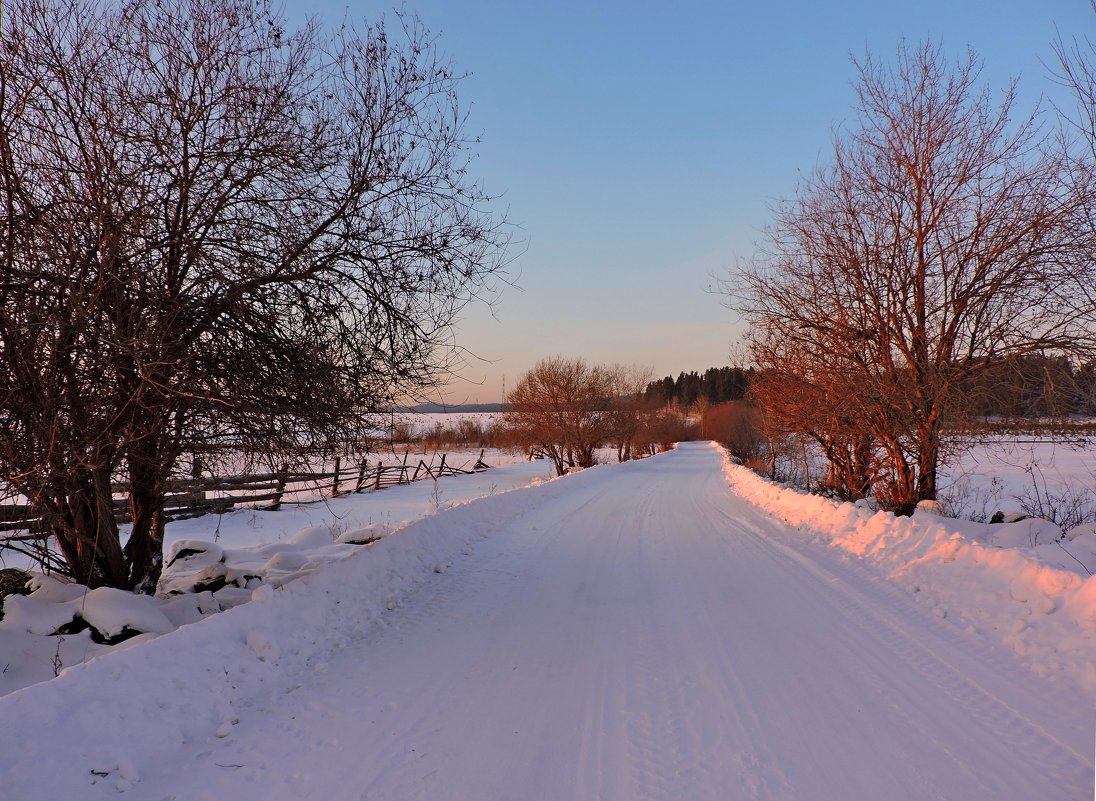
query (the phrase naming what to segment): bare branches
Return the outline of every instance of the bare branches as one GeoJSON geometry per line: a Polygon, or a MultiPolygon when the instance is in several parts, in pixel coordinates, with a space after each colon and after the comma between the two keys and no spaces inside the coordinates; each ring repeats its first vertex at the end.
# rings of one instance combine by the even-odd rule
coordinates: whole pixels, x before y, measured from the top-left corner
{"type": "Polygon", "coordinates": [[[650,381],[651,370],[633,365],[589,365],[582,359],[551,357],[540,361],[520,379],[507,398],[506,422],[521,445],[541,451],[552,460],[559,476],[570,467],[589,467],[596,463],[596,449],[608,442],[616,443],[618,461],[629,460],[651,446],[644,435],[647,409],[642,399],[643,390],[650,381]]]}
{"type": "MultiPolygon", "coordinates": [[[[1059,115],[1079,136],[1092,160],[1096,162],[1096,42],[1086,36],[1078,38],[1074,36],[1064,40],[1060,35],[1054,43],[1054,50],[1057,60],[1056,79],[1073,93],[1076,102],[1075,109],[1059,109],[1059,115]]],[[[1096,2],[1089,1],[1095,15],[1096,2]]]]}
{"type": "MultiPolygon", "coordinates": [[[[1058,108],[1059,117],[1063,123],[1061,146],[1068,168],[1068,180],[1079,201],[1075,209],[1072,228],[1076,239],[1075,256],[1064,265],[1062,287],[1057,300],[1064,305],[1079,309],[1090,317],[1092,328],[1096,332],[1096,262],[1092,255],[1096,250],[1096,41],[1086,36],[1063,39],[1060,35],[1054,45],[1058,63],[1055,77],[1057,81],[1072,92],[1075,102],[1072,108],[1058,108]]],[[[1090,3],[1096,15],[1096,3],[1090,3]]]]}
{"type": "MultiPolygon", "coordinates": [[[[81,579],[149,588],[156,579],[164,479],[181,453],[217,442],[284,450],[363,433],[368,414],[439,379],[452,354],[452,323],[467,303],[494,293],[507,242],[504,223],[484,210],[489,197],[467,178],[469,160],[456,93],[458,80],[419,21],[401,17],[394,30],[379,23],[360,29],[348,24],[329,36],[312,23],[292,33],[267,5],[234,0],[194,0],[181,4],[129,0],[118,7],[94,0],[18,0],[6,8],[0,64],[0,350],[0,463],[4,478],[39,506],[56,507],[52,532],[82,542],[72,530],[74,477],[87,470],[86,491],[125,471],[136,524],[127,548],[128,579],[118,579],[120,566],[78,568],[81,579]]],[[[117,543],[117,528],[89,514],[96,527],[92,561],[100,560],[103,537],[117,543]]]]}
{"type": "Polygon", "coordinates": [[[612,388],[606,373],[599,368],[588,365],[584,360],[551,357],[540,361],[520,379],[507,397],[506,422],[526,445],[540,450],[552,460],[558,475],[563,475],[569,466],[588,467],[596,463],[595,451],[608,437],[611,431],[611,417],[607,402],[611,397],[612,388]]]}
{"type": "Polygon", "coordinates": [[[1069,352],[1084,330],[1084,317],[1056,300],[1062,268],[1074,251],[1069,229],[1077,198],[1063,178],[1063,163],[1049,152],[1033,116],[1015,120],[1013,87],[997,102],[979,83],[979,67],[972,54],[951,65],[931,43],[912,49],[901,43],[893,67],[868,56],[857,63],[858,128],[835,139],[832,162],[803,181],[795,200],[779,207],[761,261],[742,271],[727,289],[735,294],[729,301],[753,326],[750,343],[755,361],[769,373],[754,392],[774,419],[815,437],[852,484],[843,489],[854,496],[880,477],[879,454],[886,454],[886,493],[894,507],[908,512],[920,500],[936,497],[936,469],[944,450],[943,426],[956,418],[963,382],[994,364],[1036,354],[1069,352]]]}

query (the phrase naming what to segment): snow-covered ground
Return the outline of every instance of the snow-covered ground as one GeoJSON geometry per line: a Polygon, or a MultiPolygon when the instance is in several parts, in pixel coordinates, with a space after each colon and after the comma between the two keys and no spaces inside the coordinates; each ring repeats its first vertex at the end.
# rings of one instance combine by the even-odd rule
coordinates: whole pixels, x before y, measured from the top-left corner
{"type": "Polygon", "coordinates": [[[1061,508],[1072,499],[1096,519],[1096,442],[1090,438],[1078,438],[1073,441],[1056,441],[1050,437],[1001,436],[989,437],[963,451],[955,463],[945,466],[941,475],[942,496],[957,517],[989,518],[996,510],[1022,511],[1023,504],[1033,505],[1042,500],[1045,514],[1053,504],[1061,508]]]}
{"type": "MultiPolygon", "coordinates": [[[[176,541],[197,539],[214,541],[225,547],[235,548],[281,542],[306,528],[323,528],[331,541],[350,531],[370,526],[391,529],[430,512],[452,505],[526,485],[551,475],[551,466],[545,462],[530,462],[524,454],[489,449],[483,459],[495,469],[469,475],[443,477],[436,483],[429,479],[376,492],[369,491],[315,502],[315,498],[305,497],[302,503],[286,503],[276,512],[241,509],[222,516],[210,515],[170,523],[165,532],[165,551],[176,541]]],[[[479,455],[479,449],[462,453],[447,454],[451,466],[471,469],[479,455]]],[[[420,459],[430,463],[432,453],[410,453],[406,463],[413,465],[420,459]]],[[[379,454],[386,464],[397,464],[404,458],[402,454],[379,454]]]]}
{"type": "MultiPolygon", "coordinates": [[[[937,481],[944,510],[951,516],[986,522],[997,512],[1026,513],[1036,512],[1047,518],[1051,512],[1071,512],[1090,521],[1096,521],[1096,438],[1089,436],[1060,437],[1008,434],[987,436],[963,444],[951,461],[941,465],[937,481]]],[[[826,475],[826,461],[819,448],[807,443],[809,475],[804,470],[802,452],[797,448],[794,456],[780,462],[781,476],[802,486],[807,476],[813,484],[826,475]]]]}
{"type": "Polygon", "coordinates": [[[393,415],[393,420],[413,426],[415,430],[420,432],[438,425],[448,428],[456,427],[461,421],[467,421],[475,423],[486,429],[493,427],[502,416],[502,412],[403,412],[393,415]]]}
{"type": "Polygon", "coordinates": [[[1096,701],[1096,560],[1096,529],[1075,535],[1073,540],[1059,539],[1061,530],[1047,521],[1029,518],[1010,523],[988,524],[942,517],[930,508],[919,508],[911,519],[874,511],[863,504],[842,503],[776,485],[729,461],[724,468],[732,488],[744,498],[815,540],[878,567],[889,580],[908,589],[934,616],[951,621],[973,637],[991,640],[1012,649],[1035,673],[1047,680],[1084,688],[1089,698],[1096,701]]]}
{"type": "Polygon", "coordinates": [[[903,522],[774,487],[731,465],[715,446],[692,444],[643,462],[598,468],[444,509],[297,581],[254,589],[254,601],[62,672],[60,677],[0,698],[0,796],[22,799],[216,799],[604,799],[1080,799],[1093,793],[1094,684],[1079,666],[1094,664],[1092,580],[1040,561],[1040,554],[1000,548],[927,515],[903,522]],[[978,614],[995,623],[1027,618],[1029,653],[977,624],[978,614]]]}
{"type": "MultiPolygon", "coordinates": [[[[133,646],[208,615],[249,601],[260,583],[276,588],[356,553],[368,540],[385,537],[413,520],[474,500],[544,480],[553,473],[548,462],[518,461],[503,452],[488,453],[489,463],[504,465],[481,473],[448,477],[307,503],[285,503],[280,511],[241,510],[168,523],[165,533],[165,573],[159,589],[162,596],[186,590],[188,594],[158,598],[137,597],[106,588],[88,592],[82,587],[45,578],[37,579],[39,589],[28,597],[12,596],[4,603],[0,629],[0,696],[54,676],[56,672],[114,649],[133,646]],[[89,623],[103,638],[117,637],[126,628],[144,633],[123,645],[110,646],[93,641],[90,628],[60,636],[48,636],[75,616],[89,623]],[[191,592],[196,583],[216,591],[191,592]]],[[[8,559],[5,566],[30,567],[26,559],[8,559]]],[[[467,455],[473,464],[480,451],[467,455]]]]}

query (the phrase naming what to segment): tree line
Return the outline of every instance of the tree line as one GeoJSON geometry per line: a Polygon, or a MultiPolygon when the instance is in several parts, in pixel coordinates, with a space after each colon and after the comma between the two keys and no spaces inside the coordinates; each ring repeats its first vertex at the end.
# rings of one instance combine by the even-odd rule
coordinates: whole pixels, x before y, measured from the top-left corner
{"type": "MultiPolygon", "coordinates": [[[[1033,353],[1008,360],[997,360],[958,388],[963,406],[972,418],[1013,420],[1075,416],[1096,416],[1096,359],[1080,360],[1063,355],[1051,356],[1033,353]]],[[[764,372],[760,368],[723,366],[710,368],[704,372],[680,372],[676,378],[669,376],[648,383],[642,397],[651,404],[676,404],[685,406],[712,405],[751,399],[750,383],[764,372]]]]}
{"type": "Polygon", "coordinates": [[[870,54],[857,61],[855,118],[834,134],[829,160],[802,179],[795,197],[777,204],[760,253],[737,269],[724,286],[728,303],[748,324],[746,343],[756,369],[749,393],[769,442],[795,436],[811,440],[829,461],[829,488],[850,499],[870,493],[891,509],[908,514],[920,501],[936,499],[938,467],[962,444],[955,434],[973,414],[1090,410],[1096,297],[1096,64],[1096,48],[1090,40],[1058,40],[1059,80],[1073,91],[1076,108],[1027,111],[1019,108],[1015,83],[998,95],[981,81],[979,61],[971,52],[953,62],[935,44],[899,45],[894,61],[885,62],[870,54]]]}
{"type": "Polygon", "coordinates": [[[753,369],[728,366],[707,368],[702,374],[695,371],[679,373],[676,379],[670,376],[648,383],[643,392],[644,398],[649,402],[664,404],[673,403],[690,406],[702,400],[711,404],[743,399],[749,387],[753,369]]]}
{"type": "Polygon", "coordinates": [[[1096,417],[1096,359],[1079,361],[1063,356],[1031,355],[989,365],[962,388],[964,416],[975,420],[995,418],[1005,420],[1058,419],[1072,416],[1096,417]]]}
{"type": "MultiPolygon", "coordinates": [[[[1096,416],[1096,358],[1082,360],[1063,355],[1053,356],[1031,354],[992,363],[958,388],[964,407],[974,421],[996,419],[1012,421],[1060,418],[1066,416],[1096,416]]],[[[674,403],[692,408],[699,404],[713,404],[752,399],[750,389],[754,376],[761,376],[763,370],[753,367],[710,367],[702,373],[680,373],[651,381],[643,391],[643,399],[654,404],[674,403]]]]}

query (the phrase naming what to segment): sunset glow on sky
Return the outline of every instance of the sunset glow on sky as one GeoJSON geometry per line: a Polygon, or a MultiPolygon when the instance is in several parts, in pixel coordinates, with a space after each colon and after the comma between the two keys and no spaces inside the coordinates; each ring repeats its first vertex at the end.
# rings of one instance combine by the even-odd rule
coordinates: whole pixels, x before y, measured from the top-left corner
{"type": "MultiPolygon", "coordinates": [[[[749,258],[769,218],[769,204],[794,193],[798,177],[827,157],[832,131],[851,117],[853,55],[892,55],[900,36],[914,42],[930,36],[956,58],[970,46],[984,62],[984,78],[995,91],[1003,90],[1010,76],[1020,78],[1021,109],[1030,109],[1040,97],[1065,99],[1050,77],[1055,34],[1095,34],[1096,20],[1086,0],[925,1],[914,4],[871,1],[754,3],[510,2],[503,0],[414,0],[405,6],[435,32],[459,71],[471,73],[459,90],[472,134],[483,134],[473,169],[516,227],[511,274],[520,289],[506,289],[494,311],[479,307],[465,314],[456,339],[475,356],[445,395],[450,403],[499,401],[504,375],[510,386],[536,359],[553,354],[650,366],[658,376],[728,363],[737,321],[710,289],[737,259],[749,258]]],[[[305,3],[291,0],[285,11],[292,22],[311,12],[333,26],[344,16],[374,18],[387,7],[375,4],[305,3]]]]}

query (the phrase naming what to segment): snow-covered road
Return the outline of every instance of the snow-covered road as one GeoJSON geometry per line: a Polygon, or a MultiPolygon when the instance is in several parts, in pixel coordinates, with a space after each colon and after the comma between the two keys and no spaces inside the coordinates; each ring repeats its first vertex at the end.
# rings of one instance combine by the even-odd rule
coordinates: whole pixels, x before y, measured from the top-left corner
{"type": "MultiPolygon", "coordinates": [[[[597,468],[547,485],[483,501],[484,506],[521,493],[521,508],[486,525],[470,556],[459,556],[375,624],[321,638],[310,654],[253,672],[248,686],[232,685],[233,724],[216,733],[181,724],[178,745],[157,758],[119,766],[126,798],[498,801],[565,799],[692,801],[703,799],[1018,799],[1091,799],[1093,790],[1093,711],[1087,699],[1035,678],[1012,654],[931,615],[923,605],[863,564],[795,534],[731,493],[721,470],[721,453],[705,445],[685,445],[670,454],[617,467],[597,468]]],[[[48,724],[63,730],[64,718],[29,722],[25,735],[48,737],[48,724]]],[[[48,683],[12,696],[25,714],[48,683]]],[[[108,797],[98,784],[87,797],[108,797]]]]}

